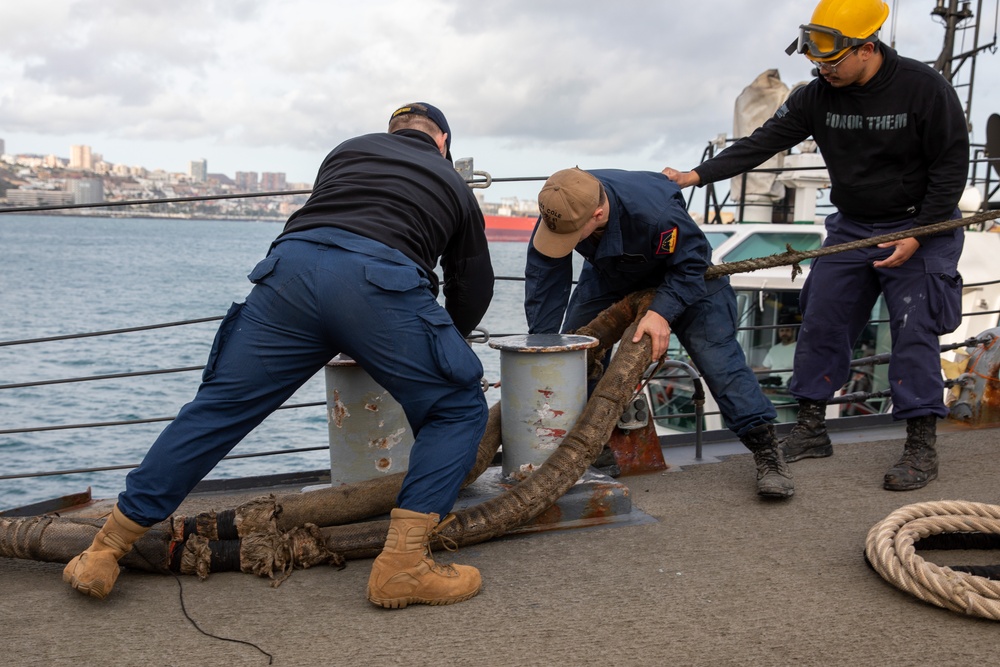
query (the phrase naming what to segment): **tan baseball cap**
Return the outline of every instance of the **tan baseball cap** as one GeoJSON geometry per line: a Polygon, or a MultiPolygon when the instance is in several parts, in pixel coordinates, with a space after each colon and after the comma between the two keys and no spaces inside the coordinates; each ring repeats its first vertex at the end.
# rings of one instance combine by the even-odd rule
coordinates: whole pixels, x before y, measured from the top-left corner
{"type": "Polygon", "coordinates": [[[601,186],[599,180],[587,172],[576,167],[558,171],[548,178],[538,196],[538,201],[542,224],[538,226],[533,241],[534,247],[543,255],[553,258],[560,258],[570,254],[580,240],[583,228],[594,216],[600,201],[601,186]]]}

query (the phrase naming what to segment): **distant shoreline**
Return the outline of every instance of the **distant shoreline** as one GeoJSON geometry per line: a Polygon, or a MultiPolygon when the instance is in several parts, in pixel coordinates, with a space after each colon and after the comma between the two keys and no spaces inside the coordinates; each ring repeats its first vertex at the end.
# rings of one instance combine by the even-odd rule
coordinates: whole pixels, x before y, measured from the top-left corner
{"type": "Polygon", "coordinates": [[[211,214],[197,215],[189,215],[169,213],[140,213],[130,212],[126,214],[118,212],[90,212],[84,213],[61,210],[43,211],[22,211],[0,208],[0,222],[4,219],[5,215],[42,216],[83,218],[140,219],[167,219],[212,221],[217,220],[255,222],[278,222],[283,223],[287,221],[287,216],[281,217],[273,216],[267,217],[263,216],[215,215],[211,214]]]}

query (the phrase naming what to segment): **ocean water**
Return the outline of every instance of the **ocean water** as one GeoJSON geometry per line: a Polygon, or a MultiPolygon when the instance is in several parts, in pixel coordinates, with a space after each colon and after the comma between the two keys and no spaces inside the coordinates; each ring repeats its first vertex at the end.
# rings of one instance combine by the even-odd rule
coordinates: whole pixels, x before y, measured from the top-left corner
{"type": "MultiPolygon", "coordinates": [[[[233,301],[242,301],[252,286],[245,276],[264,255],[283,223],[263,222],[0,214],[0,343],[222,316],[233,301]]],[[[139,332],[24,345],[0,346],[0,385],[203,365],[218,326],[218,321],[139,332]]],[[[170,417],[194,396],[201,377],[200,370],[150,376],[0,390],[0,430],[170,417]]],[[[137,464],[166,423],[0,434],[1,476],[137,464]]],[[[326,409],[319,407],[278,410],[232,451],[234,455],[328,445],[326,409]]],[[[123,489],[126,469],[0,481],[0,510],[92,488],[94,498],[113,497],[123,489]]],[[[214,479],[329,468],[329,452],[319,451],[221,462],[207,478],[214,479]]],[[[493,335],[526,333],[522,282],[499,280],[490,310],[481,325],[493,335]]],[[[523,277],[525,243],[493,243],[490,251],[497,276],[523,277]]],[[[289,404],[325,402],[325,385],[322,371],[299,390],[289,404]]],[[[499,352],[484,344],[475,344],[488,381],[499,382],[499,352]]],[[[489,404],[499,401],[499,389],[488,390],[489,404]]]]}

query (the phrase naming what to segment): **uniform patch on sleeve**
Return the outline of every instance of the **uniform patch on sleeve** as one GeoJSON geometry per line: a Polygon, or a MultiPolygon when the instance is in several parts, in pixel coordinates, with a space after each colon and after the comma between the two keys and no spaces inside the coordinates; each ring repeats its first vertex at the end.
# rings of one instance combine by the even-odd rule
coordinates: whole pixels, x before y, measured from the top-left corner
{"type": "Polygon", "coordinates": [[[675,252],[678,238],[678,228],[675,227],[667,231],[662,232],[660,236],[658,246],[655,254],[658,255],[672,254],[675,252]]]}

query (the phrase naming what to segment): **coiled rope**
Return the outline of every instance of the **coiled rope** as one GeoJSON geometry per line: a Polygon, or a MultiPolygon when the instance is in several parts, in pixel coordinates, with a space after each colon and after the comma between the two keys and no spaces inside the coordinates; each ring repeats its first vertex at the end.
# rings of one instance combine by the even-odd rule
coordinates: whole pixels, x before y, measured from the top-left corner
{"type": "Polygon", "coordinates": [[[1000,620],[1000,581],[929,563],[916,554],[915,542],[925,537],[945,533],[959,533],[972,534],[985,533],[1000,534],[1000,506],[966,501],[935,501],[904,506],[870,529],[866,541],[865,555],[870,565],[885,579],[898,588],[924,601],[949,610],[993,620],[1000,620]]]}

